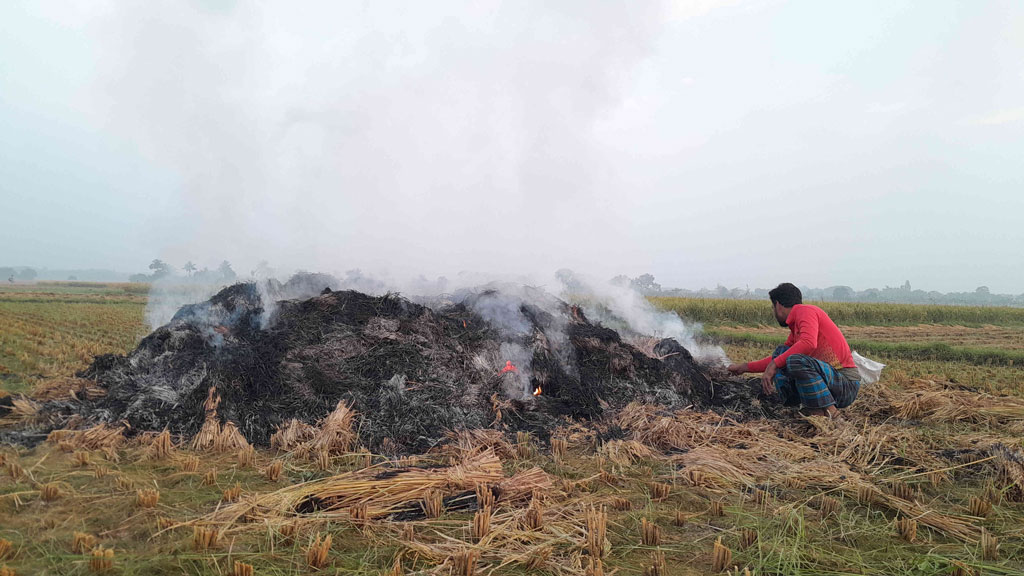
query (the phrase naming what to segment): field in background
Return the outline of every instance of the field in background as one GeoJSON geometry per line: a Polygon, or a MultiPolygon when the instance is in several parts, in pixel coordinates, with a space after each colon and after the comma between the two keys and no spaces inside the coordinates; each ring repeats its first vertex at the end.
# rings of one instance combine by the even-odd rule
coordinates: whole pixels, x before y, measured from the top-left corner
{"type": "Polygon", "coordinates": [[[0,285],[0,391],[25,392],[44,379],[71,375],[87,366],[95,355],[106,353],[124,353],[134,348],[138,341],[147,331],[143,321],[148,286],[134,284],[42,283],[32,285],[0,285]]]}
{"type": "MultiPolygon", "coordinates": [[[[491,518],[492,536],[481,544],[472,535],[473,511],[446,510],[437,518],[401,522],[361,521],[355,508],[330,516],[279,517],[262,510],[232,524],[204,522],[239,496],[257,498],[300,483],[373,466],[384,471],[410,463],[359,452],[357,447],[321,458],[260,448],[250,458],[244,450],[196,451],[182,438],[167,452],[153,436],[103,447],[58,437],[31,450],[0,448],[0,562],[21,574],[91,574],[104,563],[71,548],[78,532],[113,550],[111,574],[247,574],[246,563],[258,574],[312,574],[310,549],[317,534],[333,534],[322,574],[465,574],[467,558],[475,560],[477,574],[583,575],[588,568],[586,507],[604,505],[608,516],[602,573],[624,576],[710,574],[720,540],[740,574],[835,575],[1021,574],[1024,569],[1024,464],[1012,461],[1024,446],[1024,362],[1024,310],[863,304],[826,304],[856,348],[889,364],[879,385],[865,391],[840,425],[814,419],[741,423],[697,412],[674,417],[638,410],[625,438],[599,443],[579,430],[558,432],[567,442],[567,453],[556,458],[546,443],[524,438],[525,445],[496,443],[505,477],[540,466],[556,483],[531,501],[498,502],[491,518]],[[200,528],[218,533],[218,542],[206,548],[200,528]],[[281,463],[280,478],[270,479],[275,460],[281,463]],[[999,445],[1015,451],[1000,457],[999,445]]],[[[145,291],[136,285],[54,284],[0,288],[0,390],[19,392],[83,369],[93,354],[128,351],[144,333],[145,291]]],[[[735,361],[750,360],[765,354],[787,336],[762,301],[655,299],[656,304],[700,321],[735,361]]],[[[421,463],[445,464],[436,454],[421,463]]]]}

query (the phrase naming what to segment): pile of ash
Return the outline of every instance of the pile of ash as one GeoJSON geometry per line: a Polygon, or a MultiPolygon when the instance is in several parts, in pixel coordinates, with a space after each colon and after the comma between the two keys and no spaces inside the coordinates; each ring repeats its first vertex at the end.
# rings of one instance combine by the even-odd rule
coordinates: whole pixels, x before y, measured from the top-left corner
{"type": "Polygon", "coordinates": [[[720,405],[710,375],[673,339],[624,340],[617,331],[589,322],[582,310],[536,290],[471,292],[429,307],[395,295],[372,296],[354,291],[324,291],[314,297],[276,301],[267,298],[267,288],[246,282],[226,288],[205,302],[182,307],[170,322],[152,332],[128,356],[101,355],[79,376],[97,381],[107,394],[75,405],[74,411],[88,421],[127,422],[134,432],[166,429],[184,436],[194,435],[204,423],[204,404],[213,386],[221,397],[217,417],[234,423],[249,442],[266,445],[274,431],[293,417],[313,424],[345,400],[358,415],[357,428],[361,442],[373,451],[400,453],[427,451],[453,430],[491,427],[532,431],[542,437],[559,425],[575,419],[596,419],[633,401],[661,404],[668,408],[720,405]],[[264,310],[264,302],[273,302],[271,311],[264,310]]]}

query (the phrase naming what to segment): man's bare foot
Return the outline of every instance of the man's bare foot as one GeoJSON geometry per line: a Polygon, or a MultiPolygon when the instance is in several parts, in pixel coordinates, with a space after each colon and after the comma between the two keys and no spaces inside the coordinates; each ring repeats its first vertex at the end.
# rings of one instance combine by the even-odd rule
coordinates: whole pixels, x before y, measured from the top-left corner
{"type": "Polygon", "coordinates": [[[808,408],[804,410],[804,413],[809,416],[826,416],[832,419],[841,419],[841,414],[837,408],[833,405],[823,409],[812,409],[808,408]]]}

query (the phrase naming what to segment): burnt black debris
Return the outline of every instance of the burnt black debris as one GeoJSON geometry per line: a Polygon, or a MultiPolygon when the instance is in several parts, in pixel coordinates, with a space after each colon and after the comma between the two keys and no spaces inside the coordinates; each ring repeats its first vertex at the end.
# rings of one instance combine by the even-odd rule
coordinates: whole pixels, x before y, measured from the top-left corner
{"type": "Polygon", "coordinates": [[[344,399],[357,412],[360,441],[372,450],[398,453],[421,452],[435,445],[451,430],[492,427],[531,431],[543,437],[570,419],[598,419],[633,401],[657,403],[673,409],[690,405],[735,408],[751,403],[745,387],[730,407],[714,399],[725,390],[741,390],[712,378],[676,340],[661,340],[647,354],[624,340],[617,331],[589,322],[581,309],[549,297],[541,305],[521,299],[502,300],[522,324],[512,330],[481,313],[485,299],[502,299],[502,294],[489,290],[431,308],[393,294],[373,296],[350,290],[319,290],[310,298],[277,301],[265,311],[266,293],[250,282],[227,287],[206,302],[183,307],[168,324],[153,331],[128,356],[101,355],[79,376],[96,380],[108,392],[102,398],[73,405],[73,411],[88,421],[126,421],[133,432],[165,429],[189,437],[201,428],[208,388],[215,386],[221,398],[217,413],[222,420],[234,422],[250,443],[267,444],[276,427],[295,417],[314,424],[344,399]],[[506,356],[511,349],[528,351],[528,362],[506,356]],[[517,362],[516,371],[502,373],[506,362],[517,362]]]}

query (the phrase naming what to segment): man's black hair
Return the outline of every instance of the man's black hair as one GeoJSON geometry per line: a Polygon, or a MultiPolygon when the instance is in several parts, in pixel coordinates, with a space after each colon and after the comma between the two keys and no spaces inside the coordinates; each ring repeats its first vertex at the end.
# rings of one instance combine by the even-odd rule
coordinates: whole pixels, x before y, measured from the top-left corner
{"type": "Polygon", "coordinates": [[[802,294],[798,287],[790,283],[782,283],[775,288],[769,291],[769,297],[773,305],[777,302],[784,307],[789,308],[798,304],[802,304],[802,294]]]}

